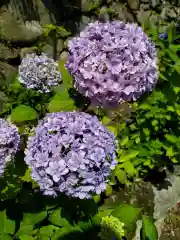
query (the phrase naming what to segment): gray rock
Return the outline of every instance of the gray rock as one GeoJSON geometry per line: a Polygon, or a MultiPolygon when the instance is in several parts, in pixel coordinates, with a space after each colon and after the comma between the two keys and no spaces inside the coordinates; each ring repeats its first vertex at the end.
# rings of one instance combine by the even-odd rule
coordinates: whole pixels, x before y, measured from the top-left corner
{"type": "Polygon", "coordinates": [[[153,8],[157,7],[160,3],[160,0],[150,0],[150,4],[153,8]]]}
{"type": "Polygon", "coordinates": [[[8,85],[9,84],[12,83],[12,82],[16,76],[18,72],[18,69],[17,69],[6,63],[2,62],[0,62],[0,76],[1,74],[0,78],[2,80],[4,79],[8,85]],[[1,77],[2,75],[3,77],[2,79],[1,77]]]}
{"type": "Polygon", "coordinates": [[[128,10],[128,9],[125,5],[125,4],[113,2],[111,6],[111,10],[116,13],[115,19],[117,19],[121,20],[125,22],[134,22],[135,20],[133,16],[128,10]]]}
{"type": "Polygon", "coordinates": [[[43,1],[38,1],[40,0],[36,1],[38,11],[39,15],[40,22],[41,26],[45,26],[43,25],[48,24],[55,23],[56,22],[55,17],[52,13],[52,12],[47,9],[43,3],[43,1]]]}
{"type": "Polygon", "coordinates": [[[78,29],[79,33],[81,31],[92,21],[91,18],[84,16],[82,16],[81,19],[78,29]]]}
{"type": "Polygon", "coordinates": [[[37,51],[37,47],[33,47],[29,48],[22,48],[20,54],[21,59],[22,59],[28,54],[32,53],[36,53],[37,51]]]}
{"type": "Polygon", "coordinates": [[[46,43],[42,46],[41,51],[45,53],[47,53],[45,54],[49,57],[58,58],[62,51],[63,51],[64,45],[64,41],[61,39],[57,39],[57,42],[56,42],[51,38],[47,38],[46,43]],[[56,47],[55,45],[56,43],[56,47]]]}
{"type": "Polygon", "coordinates": [[[0,59],[10,59],[17,58],[19,55],[20,51],[19,49],[11,48],[2,44],[0,44],[0,59]]]}
{"type": "Polygon", "coordinates": [[[149,20],[150,17],[152,13],[150,10],[144,11],[146,10],[140,9],[140,11],[138,11],[137,16],[136,14],[138,21],[138,22],[142,23],[149,20]]]}
{"type": "Polygon", "coordinates": [[[158,230],[158,234],[160,237],[164,224],[164,220],[167,216],[169,211],[170,210],[178,203],[180,202],[180,190],[179,186],[180,182],[180,178],[179,176],[171,175],[169,176],[168,176],[165,183],[166,183],[166,186],[162,186],[164,187],[160,190],[156,189],[158,188],[153,187],[154,196],[154,212],[153,216],[156,221],[155,223],[158,230]]]}
{"type": "Polygon", "coordinates": [[[40,26],[37,21],[25,22],[18,20],[18,18],[9,11],[7,10],[3,12],[0,12],[0,24],[1,34],[1,38],[3,38],[16,41],[30,41],[34,40],[38,38],[42,35],[42,31],[40,26]]]}
{"type": "Polygon", "coordinates": [[[61,54],[62,50],[63,52],[64,46],[64,41],[62,39],[58,39],[57,42],[57,54],[61,54]]]}
{"type": "Polygon", "coordinates": [[[27,0],[16,1],[14,0],[9,0],[9,2],[6,9],[8,9],[8,11],[14,15],[14,19],[16,17],[21,22],[30,21],[39,21],[41,25],[42,26],[46,24],[51,24],[49,23],[55,22],[55,18],[49,9],[47,9],[44,3],[46,1],[36,0],[37,1],[32,0],[28,2],[27,0]]]}
{"type": "Polygon", "coordinates": [[[140,3],[139,0],[127,0],[128,6],[133,10],[138,10],[139,8],[140,3]]]}
{"type": "Polygon", "coordinates": [[[81,0],[81,10],[84,12],[86,12],[92,9],[92,8],[100,6],[101,3],[102,5],[103,0],[81,0]]]}
{"type": "Polygon", "coordinates": [[[64,50],[67,50],[68,48],[68,40],[67,38],[64,42],[64,50]]]}
{"type": "Polygon", "coordinates": [[[99,14],[98,15],[98,19],[102,21],[109,21],[110,20],[109,11],[108,13],[108,8],[104,6],[104,7],[101,8],[99,14]]]}
{"type": "Polygon", "coordinates": [[[147,10],[151,9],[150,8],[150,5],[147,3],[143,3],[140,5],[140,9],[147,10]]]}
{"type": "Polygon", "coordinates": [[[53,45],[49,44],[45,44],[42,48],[41,51],[47,55],[49,57],[54,57],[54,50],[55,52],[54,48],[55,49],[53,45]]]}
{"type": "Polygon", "coordinates": [[[176,19],[177,18],[177,14],[175,8],[171,7],[173,8],[167,6],[166,14],[167,18],[172,18],[176,19]]]}
{"type": "Polygon", "coordinates": [[[142,220],[137,220],[136,225],[136,230],[134,238],[131,240],[141,240],[141,232],[142,224],[142,220]]]}
{"type": "Polygon", "coordinates": [[[114,0],[106,0],[105,2],[108,4],[112,3],[114,0]]]}
{"type": "Polygon", "coordinates": [[[9,0],[7,5],[1,8],[0,9],[0,28],[3,32],[3,34],[5,38],[17,41],[19,40],[23,41],[28,41],[33,40],[41,36],[42,34],[42,28],[45,24],[49,24],[55,22],[55,20],[54,16],[50,13],[41,0],[31,1],[29,1],[33,4],[28,4],[28,6],[24,3],[28,1],[19,1],[9,0]]]}

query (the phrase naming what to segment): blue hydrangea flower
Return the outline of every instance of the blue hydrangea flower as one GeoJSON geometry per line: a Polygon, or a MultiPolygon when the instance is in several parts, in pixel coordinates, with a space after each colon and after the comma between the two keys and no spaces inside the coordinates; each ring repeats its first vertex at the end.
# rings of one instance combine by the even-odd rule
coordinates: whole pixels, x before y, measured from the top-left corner
{"type": "Polygon", "coordinates": [[[168,38],[168,34],[166,33],[159,33],[158,37],[159,37],[160,40],[166,40],[168,38]]]}
{"type": "Polygon", "coordinates": [[[19,81],[27,88],[36,90],[42,93],[43,92],[49,92],[51,91],[51,87],[55,86],[61,83],[61,74],[58,69],[58,65],[53,59],[46,56],[45,54],[37,55],[34,53],[30,54],[27,54],[25,58],[22,61],[19,67],[19,81]]]}
{"type": "Polygon", "coordinates": [[[115,167],[116,163],[115,158],[116,144],[114,135],[107,130],[98,120],[97,116],[92,116],[88,114],[74,111],[75,112],[60,112],[47,114],[47,116],[42,120],[40,122],[35,130],[35,136],[29,138],[26,151],[25,152],[25,160],[31,169],[32,171],[32,178],[39,183],[41,189],[45,195],[49,195],[56,196],[57,192],[64,192],[66,195],[82,199],[91,197],[93,193],[99,194],[106,189],[106,179],[109,175],[111,170],[115,167]]]}
{"type": "Polygon", "coordinates": [[[20,137],[18,133],[18,131],[15,125],[11,124],[7,121],[3,119],[0,119],[0,176],[3,174],[6,164],[11,161],[18,149],[20,141],[20,137]]]}
{"type": "Polygon", "coordinates": [[[79,37],[75,37],[68,41],[69,53],[69,58],[66,67],[74,78],[74,84],[78,91],[87,97],[93,102],[104,107],[115,106],[124,101],[135,100],[141,96],[146,91],[151,91],[155,85],[158,77],[157,56],[155,45],[137,24],[133,23],[126,24],[120,21],[105,22],[105,23],[97,21],[88,25],[83,32],[81,32],[79,37]]]}

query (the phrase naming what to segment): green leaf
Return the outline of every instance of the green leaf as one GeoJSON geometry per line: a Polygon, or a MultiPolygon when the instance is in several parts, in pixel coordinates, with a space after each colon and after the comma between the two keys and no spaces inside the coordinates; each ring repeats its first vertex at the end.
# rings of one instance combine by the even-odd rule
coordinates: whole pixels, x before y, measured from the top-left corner
{"type": "Polygon", "coordinates": [[[169,80],[161,73],[159,73],[159,77],[164,80],[167,81],[169,80]]]}
{"type": "Polygon", "coordinates": [[[65,65],[66,61],[62,59],[60,59],[59,62],[59,69],[61,73],[62,77],[63,85],[64,88],[68,88],[72,87],[73,82],[73,78],[69,73],[67,69],[66,69],[64,65],[65,65]]]}
{"type": "Polygon", "coordinates": [[[48,220],[53,224],[57,226],[64,227],[71,227],[71,225],[66,219],[61,216],[61,209],[58,209],[56,210],[50,215],[48,220]]]}
{"type": "Polygon", "coordinates": [[[55,235],[50,239],[53,240],[59,240],[69,234],[75,233],[79,232],[80,233],[82,232],[81,228],[78,226],[74,227],[64,227],[57,231],[56,231],[55,235]]]}
{"type": "Polygon", "coordinates": [[[31,170],[32,169],[28,168],[27,169],[24,176],[22,178],[23,181],[28,182],[32,182],[31,174],[31,170]]]}
{"type": "Polygon", "coordinates": [[[59,227],[57,227],[53,225],[47,225],[49,226],[45,226],[41,227],[39,233],[41,237],[45,236],[52,237],[57,230],[59,230],[59,227]]]}
{"type": "Polygon", "coordinates": [[[105,193],[106,196],[110,196],[111,195],[113,191],[112,187],[108,184],[106,188],[105,193]]]}
{"type": "Polygon", "coordinates": [[[34,225],[39,222],[43,220],[47,217],[47,211],[41,211],[43,212],[33,213],[25,213],[23,216],[23,222],[27,224],[34,224],[34,225]]]}
{"type": "Polygon", "coordinates": [[[66,30],[63,26],[58,26],[51,24],[46,24],[44,27],[43,32],[44,30],[44,36],[46,36],[46,37],[52,34],[55,34],[59,36],[65,38],[63,37],[67,37],[71,35],[71,33],[66,30]]]}
{"type": "Polygon", "coordinates": [[[34,225],[43,220],[47,217],[47,212],[45,211],[41,211],[43,212],[35,213],[25,213],[23,216],[23,220],[20,224],[20,228],[16,234],[18,236],[28,235],[32,235],[34,227],[34,225]]]}
{"type": "Polygon", "coordinates": [[[22,182],[28,182],[32,183],[32,187],[35,188],[39,187],[38,183],[34,180],[32,179],[31,174],[31,169],[29,168],[28,167],[25,173],[23,177],[22,175],[21,179],[24,181],[22,182]]]}
{"type": "Polygon", "coordinates": [[[157,230],[152,220],[147,216],[143,215],[142,218],[142,240],[158,240],[158,235],[157,230]]]}
{"type": "Polygon", "coordinates": [[[166,148],[166,155],[169,157],[171,157],[175,155],[175,154],[172,147],[168,147],[170,148],[166,148]]]}
{"type": "Polygon", "coordinates": [[[13,238],[9,235],[0,235],[0,240],[13,240],[13,238]]]}
{"type": "Polygon", "coordinates": [[[26,235],[22,235],[24,236],[20,236],[19,239],[22,240],[34,240],[34,237],[26,235]]]}
{"type": "Polygon", "coordinates": [[[164,50],[175,63],[178,63],[180,59],[179,58],[177,54],[175,53],[177,52],[175,52],[170,49],[164,49],[164,50]]]}
{"type": "Polygon", "coordinates": [[[89,220],[85,222],[84,221],[78,222],[78,226],[84,231],[88,231],[87,230],[92,228],[92,224],[91,220],[89,220]]]}
{"type": "Polygon", "coordinates": [[[139,153],[139,151],[131,150],[133,151],[129,151],[126,155],[122,156],[120,156],[120,162],[123,162],[128,161],[135,158],[139,153]]]}
{"type": "Polygon", "coordinates": [[[101,198],[101,196],[100,195],[97,195],[93,196],[93,200],[97,203],[100,202],[101,198]]]}
{"type": "Polygon", "coordinates": [[[64,38],[70,36],[71,34],[71,32],[68,32],[64,27],[60,26],[56,26],[57,30],[57,33],[59,36],[64,38]]]}
{"type": "Polygon", "coordinates": [[[74,101],[70,98],[68,93],[66,89],[62,94],[60,93],[56,94],[52,100],[50,102],[48,107],[49,111],[50,112],[54,112],[67,111],[71,111],[75,109],[74,101]]]}
{"type": "Polygon", "coordinates": [[[110,132],[114,133],[115,137],[117,134],[117,128],[113,126],[106,126],[106,127],[110,132]]]}
{"type": "Polygon", "coordinates": [[[120,183],[125,184],[125,183],[127,179],[127,177],[125,171],[124,171],[118,167],[117,166],[114,172],[115,175],[120,183]]]}
{"type": "Polygon", "coordinates": [[[94,216],[93,216],[92,220],[92,224],[95,225],[100,225],[102,218],[102,217],[109,216],[110,216],[113,210],[112,208],[104,208],[106,209],[103,208],[98,210],[100,211],[94,216]]]}
{"type": "Polygon", "coordinates": [[[172,143],[177,143],[178,139],[176,136],[170,134],[166,134],[165,136],[168,141],[172,143]]]}
{"type": "Polygon", "coordinates": [[[13,108],[11,115],[11,120],[14,122],[20,123],[21,122],[29,121],[37,119],[37,115],[36,111],[32,108],[28,106],[24,105],[19,105],[21,106],[17,106],[14,110],[13,108]]]}
{"type": "Polygon", "coordinates": [[[167,106],[167,110],[171,112],[174,112],[175,110],[176,109],[172,106],[167,106]]]}
{"type": "Polygon", "coordinates": [[[113,210],[112,215],[116,217],[122,222],[125,224],[125,229],[128,231],[133,231],[136,225],[136,221],[139,215],[142,210],[141,208],[137,208],[132,205],[126,204],[124,204],[117,207],[115,207],[114,212],[113,210]]]}
{"type": "Polygon", "coordinates": [[[175,38],[175,27],[173,23],[171,23],[169,27],[168,34],[168,41],[170,45],[174,40],[175,38]]]}
{"type": "Polygon", "coordinates": [[[124,168],[127,173],[129,177],[133,177],[135,175],[136,171],[133,164],[129,161],[128,161],[126,162],[125,162],[121,165],[119,166],[122,168],[124,168]]]}
{"type": "Polygon", "coordinates": [[[104,116],[102,120],[102,124],[107,125],[109,124],[111,120],[109,120],[111,119],[106,116],[104,116]]]}
{"type": "Polygon", "coordinates": [[[34,224],[27,224],[23,222],[21,222],[20,227],[20,228],[16,234],[16,236],[20,236],[29,235],[31,236],[33,234],[34,224]]]}
{"type": "Polygon", "coordinates": [[[121,139],[120,144],[122,146],[126,146],[129,141],[129,138],[130,137],[126,136],[125,137],[121,139]]]}
{"type": "Polygon", "coordinates": [[[1,212],[0,213],[0,234],[13,234],[15,230],[15,221],[13,221],[7,218],[6,212],[5,210],[1,212]]]}

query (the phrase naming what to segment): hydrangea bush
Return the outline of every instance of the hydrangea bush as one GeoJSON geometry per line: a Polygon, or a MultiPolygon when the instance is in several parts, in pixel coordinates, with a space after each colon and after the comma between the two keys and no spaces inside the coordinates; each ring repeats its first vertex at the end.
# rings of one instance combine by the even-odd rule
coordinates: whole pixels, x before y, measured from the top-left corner
{"type": "MultiPolygon", "coordinates": [[[[0,239],[59,239],[63,237],[96,239],[101,226],[103,226],[101,237],[109,239],[109,233],[120,237],[127,238],[134,232],[137,220],[142,217],[141,231],[143,239],[153,237],[158,240],[157,232],[152,219],[139,213],[143,210],[142,205],[137,208],[127,204],[119,204],[119,194],[122,186],[128,185],[137,177],[143,179],[148,176],[147,180],[159,183],[165,173],[164,169],[168,167],[172,170],[175,164],[180,163],[180,103],[179,94],[180,90],[179,77],[180,73],[179,56],[179,44],[170,28],[169,36],[159,35],[155,28],[148,33],[158,48],[158,58],[156,52],[155,45],[136,24],[125,24],[118,21],[104,23],[96,22],[89,25],[80,36],[69,41],[70,55],[65,70],[63,58],[59,63],[60,74],[54,61],[42,55],[28,55],[23,59],[19,69],[19,79],[23,85],[15,78],[13,82],[0,81],[0,118],[9,119],[18,125],[18,130],[21,136],[21,148],[14,160],[4,171],[5,165],[14,155],[17,150],[20,139],[16,128],[5,120],[1,120],[0,138],[1,142],[1,160],[0,174],[4,173],[0,180],[0,220],[4,227],[0,229],[0,239]],[[158,69],[160,78],[154,91],[135,102],[126,102],[114,110],[86,108],[88,103],[72,87],[72,75],[77,89],[95,103],[104,107],[109,106],[114,106],[124,101],[135,100],[145,91],[151,91],[157,81],[158,69]],[[59,87],[51,88],[61,81],[62,73],[63,85],[59,87]],[[78,112],[81,108],[89,113],[78,112]],[[38,94],[47,92],[51,90],[50,94],[38,94]],[[36,90],[29,92],[29,88],[36,90]],[[37,119],[41,120],[37,126],[37,119]],[[125,112],[129,113],[126,118],[125,112]],[[157,58],[159,65],[157,69],[157,58]],[[77,112],[66,112],[76,110],[77,112]],[[121,223],[124,223],[124,230],[121,223]],[[157,174],[153,174],[155,169],[157,174]]],[[[145,32],[146,27],[142,25],[145,32]]],[[[129,193],[123,192],[125,196],[129,193]]]]}
{"type": "Polygon", "coordinates": [[[18,133],[18,131],[15,125],[11,124],[7,121],[3,119],[0,119],[0,176],[4,173],[4,169],[7,163],[10,162],[17,151],[19,146],[20,141],[20,137],[18,133]]]}
{"type": "Polygon", "coordinates": [[[74,84],[78,91],[87,97],[93,102],[104,107],[117,106],[117,104],[125,101],[136,100],[146,91],[151,91],[157,82],[158,76],[157,55],[155,45],[147,35],[143,31],[141,27],[134,23],[130,23],[126,24],[120,21],[115,21],[102,23],[97,21],[88,25],[83,32],[81,32],[79,37],[75,37],[68,41],[69,53],[69,58],[66,66],[68,70],[74,78],[74,84]]]}
{"type": "Polygon", "coordinates": [[[116,144],[114,136],[99,122],[97,117],[81,112],[77,112],[60,112],[49,114],[40,122],[35,131],[36,132],[35,136],[30,137],[27,145],[25,161],[32,170],[32,178],[38,182],[45,195],[56,195],[57,192],[63,192],[69,196],[77,197],[82,199],[86,198],[90,198],[93,193],[99,194],[106,189],[106,177],[110,175],[110,170],[114,168],[116,163],[115,158],[116,144]]]}
{"type": "Polygon", "coordinates": [[[58,69],[58,65],[53,59],[48,57],[43,53],[40,55],[38,55],[34,53],[30,54],[27,54],[25,58],[23,58],[21,63],[19,67],[19,81],[27,88],[36,90],[42,93],[43,92],[50,92],[52,87],[57,85],[61,83],[61,74],[58,69]]]}

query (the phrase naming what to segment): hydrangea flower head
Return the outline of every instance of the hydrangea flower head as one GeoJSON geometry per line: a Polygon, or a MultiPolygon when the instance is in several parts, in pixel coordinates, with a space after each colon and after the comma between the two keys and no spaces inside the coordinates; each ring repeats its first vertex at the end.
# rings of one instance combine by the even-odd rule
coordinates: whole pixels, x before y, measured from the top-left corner
{"type": "Polygon", "coordinates": [[[102,229],[100,235],[101,239],[104,240],[108,239],[115,240],[117,239],[122,240],[125,235],[124,224],[124,223],[119,220],[119,219],[115,217],[110,215],[111,216],[108,216],[102,217],[101,224],[102,229]]]}
{"type": "Polygon", "coordinates": [[[128,23],[126,24],[120,21],[104,22],[99,22],[97,21],[88,25],[83,32],[81,32],[79,37],[75,37],[68,41],[69,53],[69,58],[66,67],[74,78],[74,84],[78,91],[84,95],[90,98],[92,102],[105,107],[115,106],[122,102],[134,100],[138,99],[144,91],[151,91],[157,81],[158,76],[157,55],[155,45],[137,24],[128,23]]]}
{"type": "Polygon", "coordinates": [[[19,137],[18,131],[15,125],[11,124],[7,121],[3,119],[0,119],[0,176],[3,174],[6,164],[11,161],[12,157],[13,158],[19,147],[20,139],[20,135],[19,137]]]}
{"type": "Polygon", "coordinates": [[[91,197],[93,193],[99,194],[106,189],[106,179],[109,175],[111,170],[115,167],[116,163],[115,159],[116,143],[114,137],[99,121],[96,116],[92,116],[85,113],[73,111],[74,112],[64,112],[50,113],[43,119],[40,122],[35,130],[35,135],[29,138],[26,151],[25,152],[26,155],[25,160],[31,169],[32,171],[32,178],[39,183],[41,189],[45,195],[49,195],[56,196],[58,192],[64,192],[66,195],[82,199],[91,197]]]}
{"type": "Polygon", "coordinates": [[[158,37],[159,37],[160,40],[166,40],[168,38],[168,34],[166,33],[159,33],[158,37]]]}
{"type": "Polygon", "coordinates": [[[23,58],[21,63],[19,67],[19,81],[27,88],[36,90],[42,93],[43,92],[49,92],[51,91],[51,87],[55,86],[61,83],[61,74],[58,70],[58,65],[53,59],[48,57],[43,53],[40,55],[34,54],[36,53],[30,53],[32,54],[27,54],[25,58],[23,58]]]}

